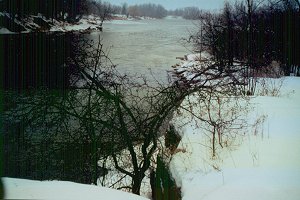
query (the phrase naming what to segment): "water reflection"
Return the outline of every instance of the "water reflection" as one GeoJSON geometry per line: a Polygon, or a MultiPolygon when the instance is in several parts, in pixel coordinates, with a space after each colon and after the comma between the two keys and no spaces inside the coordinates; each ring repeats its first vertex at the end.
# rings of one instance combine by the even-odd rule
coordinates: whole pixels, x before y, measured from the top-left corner
{"type": "MultiPolygon", "coordinates": [[[[76,165],[73,161],[69,161],[77,150],[81,154],[79,141],[73,142],[68,142],[63,139],[61,144],[56,143],[59,141],[57,134],[61,127],[59,122],[68,121],[63,113],[50,115],[46,115],[49,103],[53,104],[61,101],[70,95],[72,83],[72,77],[78,75],[74,69],[68,65],[68,58],[73,56],[81,49],[77,44],[80,40],[81,35],[66,34],[29,33],[31,34],[24,34],[1,35],[1,41],[3,52],[1,52],[1,71],[3,75],[3,81],[1,99],[3,103],[3,112],[0,117],[3,124],[3,164],[3,176],[33,179],[52,179],[75,180],[70,178],[71,174],[75,172],[70,169],[76,165]]],[[[78,182],[84,182],[83,179],[78,182]]]]}
{"type": "Polygon", "coordinates": [[[71,73],[70,68],[65,67],[66,60],[72,53],[74,51],[71,47],[74,38],[72,34],[57,34],[35,33],[31,33],[29,34],[23,34],[1,35],[3,54],[2,53],[3,58],[1,62],[4,80],[3,84],[5,90],[9,89],[16,90],[36,89],[41,87],[45,87],[55,89],[60,89],[68,87],[70,82],[69,79],[71,73]]]}

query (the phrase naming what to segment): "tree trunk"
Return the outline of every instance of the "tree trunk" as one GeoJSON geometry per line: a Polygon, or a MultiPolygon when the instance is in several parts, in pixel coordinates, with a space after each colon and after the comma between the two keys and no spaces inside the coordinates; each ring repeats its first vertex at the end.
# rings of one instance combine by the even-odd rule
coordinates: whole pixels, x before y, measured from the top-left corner
{"type": "Polygon", "coordinates": [[[132,193],[139,195],[140,195],[141,183],[144,177],[145,177],[144,173],[140,172],[139,172],[131,179],[133,179],[132,188],[132,193]]]}
{"type": "Polygon", "coordinates": [[[215,136],[216,132],[215,134],[216,130],[214,126],[213,134],[212,143],[213,148],[212,146],[213,152],[213,157],[215,157],[215,136]]]}

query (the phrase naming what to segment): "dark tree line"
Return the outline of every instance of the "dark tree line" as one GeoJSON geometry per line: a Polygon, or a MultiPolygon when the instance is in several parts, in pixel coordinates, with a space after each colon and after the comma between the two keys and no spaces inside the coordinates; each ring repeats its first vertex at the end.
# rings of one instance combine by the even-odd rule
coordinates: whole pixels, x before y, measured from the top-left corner
{"type": "Polygon", "coordinates": [[[87,8],[88,4],[87,0],[3,0],[0,4],[0,10],[7,12],[14,16],[22,17],[28,15],[34,15],[41,14],[48,18],[72,21],[70,22],[77,21],[87,8]]]}
{"type": "Polygon", "coordinates": [[[10,13],[12,17],[16,17],[21,18],[25,17],[29,15],[36,15],[41,14],[47,18],[50,18],[60,20],[65,20],[69,22],[74,22],[79,21],[82,15],[88,15],[93,14],[98,16],[102,19],[106,19],[113,14],[117,14],[130,15],[134,17],[143,17],[162,18],[167,16],[168,11],[164,7],[160,5],[150,4],[145,4],[139,5],[129,6],[125,3],[120,6],[111,4],[111,3],[105,1],[85,0],[19,0],[4,0],[0,2],[0,12],[5,12],[10,13]]]}
{"type": "Polygon", "coordinates": [[[159,18],[163,18],[167,16],[168,12],[164,7],[160,5],[152,4],[148,3],[150,4],[146,4],[130,6],[128,8],[128,14],[134,17],[146,17],[159,18]]]}
{"type": "Polygon", "coordinates": [[[253,0],[246,0],[242,2],[237,2],[233,5],[226,2],[222,13],[218,14],[205,12],[200,15],[201,26],[197,35],[192,37],[199,51],[205,49],[210,51],[219,62],[232,65],[235,60],[243,63],[247,66],[247,75],[253,76],[259,74],[261,70],[269,66],[272,61],[276,61],[280,64],[286,75],[288,75],[292,72],[300,74],[297,69],[300,64],[300,11],[298,0],[270,1],[264,4],[253,0]]]}
{"type": "Polygon", "coordinates": [[[180,16],[186,19],[190,19],[194,20],[199,19],[200,13],[201,15],[201,10],[197,7],[184,7],[186,8],[181,8],[173,10],[168,11],[168,14],[171,15],[176,16],[180,16]]]}
{"type": "Polygon", "coordinates": [[[86,4],[87,4],[87,8],[84,12],[84,14],[88,15],[92,14],[100,16],[102,18],[103,15],[110,14],[108,15],[116,14],[120,14],[128,16],[139,17],[147,17],[158,18],[162,18],[167,16],[168,12],[163,6],[149,3],[149,4],[134,5],[128,6],[128,4],[124,2],[121,6],[111,4],[107,1],[100,1],[88,0],[86,4]]]}
{"type": "Polygon", "coordinates": [[[121,14],[123,8],[120,6],[114,5],[108,2],[104,1],[100,1],[88,0],[87,3],[87,9],[86,9],[84,14],[88,15],[92,14],[97,15],[101,17],[106,14],[110,14],[108,15],[115,14],[121,14]]]}

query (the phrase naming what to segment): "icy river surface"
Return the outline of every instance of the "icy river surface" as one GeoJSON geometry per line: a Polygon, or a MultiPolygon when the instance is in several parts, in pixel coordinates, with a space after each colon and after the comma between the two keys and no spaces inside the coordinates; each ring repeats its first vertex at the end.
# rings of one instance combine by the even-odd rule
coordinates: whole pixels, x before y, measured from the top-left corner
{"type": "MultiPolygon", "coordinates": [[[[109,21],[104,24],[104,30],[101,36],[105,47],[109,53],[109,56],[113,62],[115,64],[119,67],[121,71],[125,71],[131,73],[136,73],[148,75],[150,74],[149,68],[155,74],[156,78],[163,79],[166,77],[166,71],[171,69],[171,66],[179,62],[179,60],[175,57],[182,57],[186,54],[190,53],[192,49],[191,45],[186,42],[192,32],[196,30],[195,22],[178,18],[168,17],[164,19],[150,20],[123,20],[109,21]]],[[[95,32],[90,35],[91,39],[97,41],[99,37],[99,33],[95,32]]]]}
{"type": "Polygon", "coordinates": [[[171,66],[181,61],[175,58],[191,53],[192,45],[186,42],[192,32],[197,29],[196,22],[177,18],[168,17],[164,19],[150,20],[117,20],[105,22],[103,32],[93,32],[89,34],[63,34],[59,33],[51,34],[34,32],[26,34],[12,34],[2,35],[3,39],[4,58],[3,62],[4,76],[4,88],[9,89],[23,89],[45,87],[59,89],[69,87],[70,73],[74,72],[63,67],[67,61],[69,56],[74,56],[75,52],[80,52],[82,47],[76,43],[78,36],[90,39],[94,41],[96,45],[100,35],[106,51],[113,64],[117,66],[120,72],[125,72],[128,74],[141,74],[145,75],[149,78],[155,78],[161,81],[165,81],[167,76],[166,70],[172,70],[171,66]]]}

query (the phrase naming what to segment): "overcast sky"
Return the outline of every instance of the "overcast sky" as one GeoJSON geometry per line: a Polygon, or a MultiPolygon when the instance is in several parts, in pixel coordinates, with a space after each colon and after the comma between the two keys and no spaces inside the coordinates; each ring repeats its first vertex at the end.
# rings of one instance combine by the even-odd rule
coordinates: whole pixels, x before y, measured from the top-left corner
{"type": "MultiPolygon", "coordinates": [[[[163,5],[166,9],[173,9],[185,7],[190,6],[195,6],[200,8],[203,9],[213,10],[222,8],[224,3],[224,0],[110,0],[107,2],[109,2],[116,5],[120,5],[125,2],[127,2],[129,6],[130,5],[136,4],[151,3],[159,4],[163,5]]],[[[229,2],[232,1],[232,2],[235,0],[228,0],[229,2]]]]}

